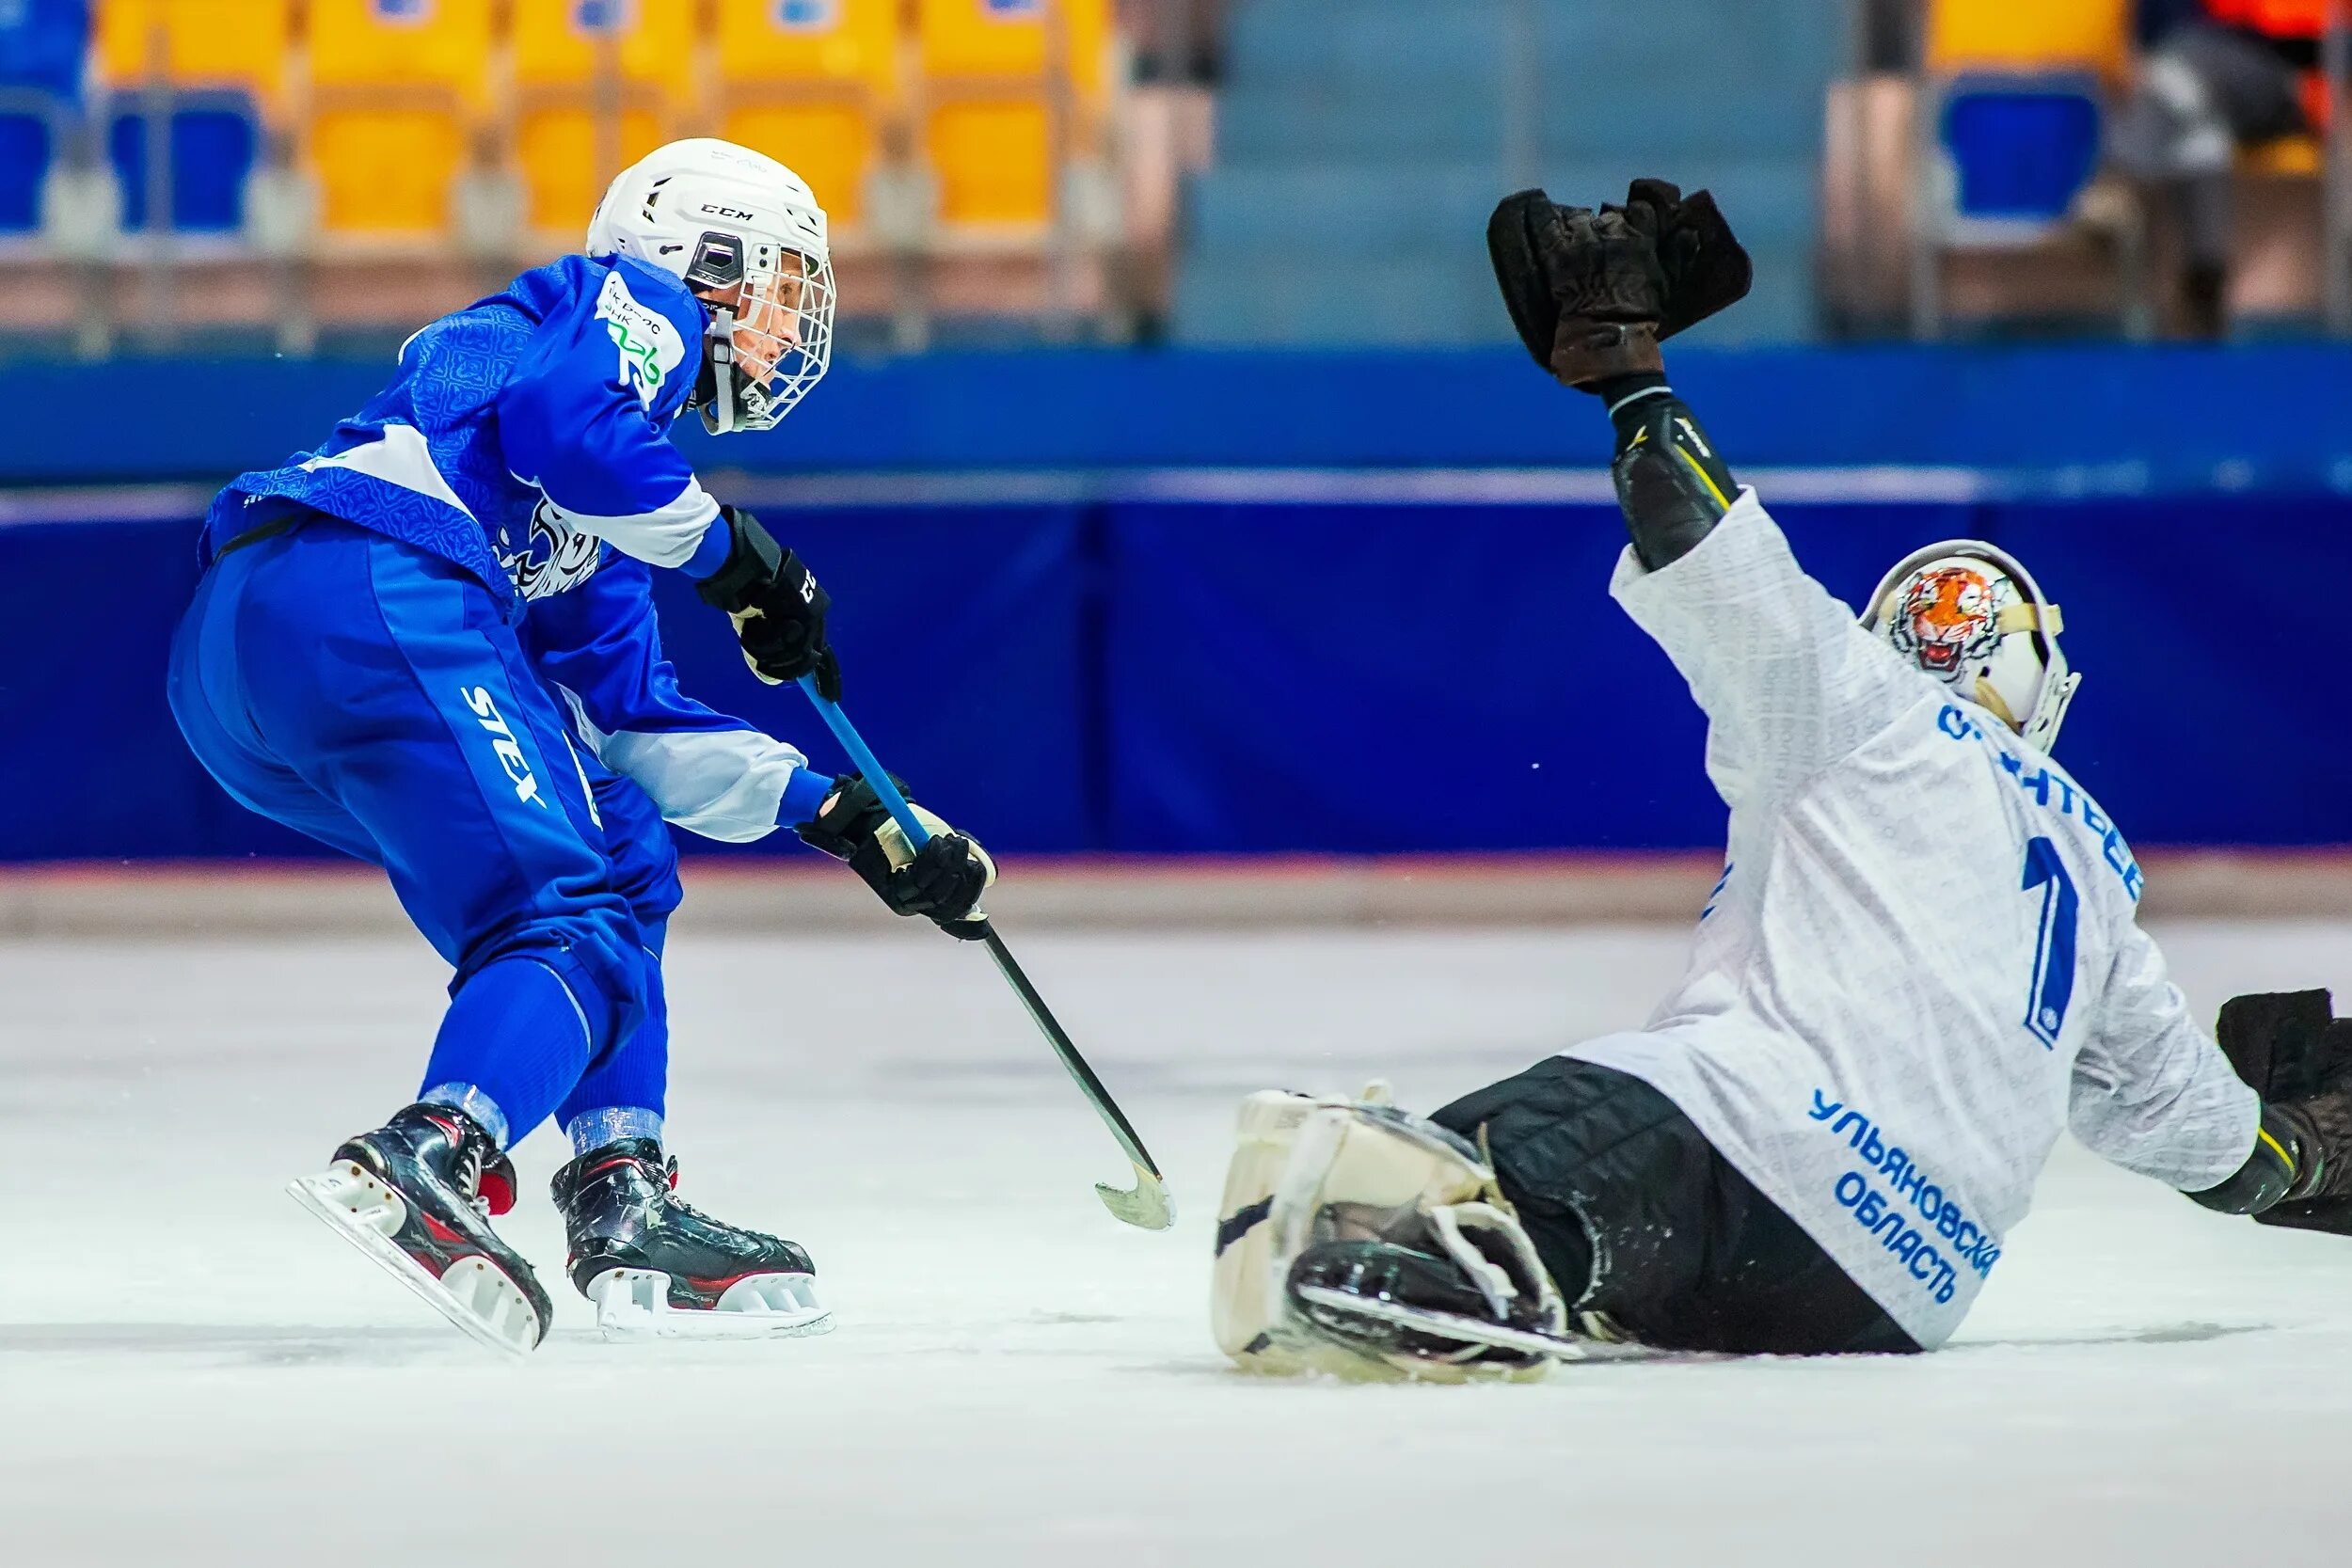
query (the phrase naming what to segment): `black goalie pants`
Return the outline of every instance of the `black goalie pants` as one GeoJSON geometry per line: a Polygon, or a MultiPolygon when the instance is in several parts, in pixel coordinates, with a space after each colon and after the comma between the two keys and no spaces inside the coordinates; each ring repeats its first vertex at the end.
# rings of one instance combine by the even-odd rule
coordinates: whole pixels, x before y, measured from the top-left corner
{"type": "Polygon", "coordinates": [[[1555,1057],[1444,1107],[1432,1118],[1489,1149],[1502,1192],[1515,1207],[1565,1298],[1580,1312],[1604,1315],[1626,1338],[1662,1349],[1753,1354],[1909,1353],[1920,1348],[1800,1227],[1733,1167],[1680,1109],[1644,1081],[1597,1064],[1555,1057]]]}

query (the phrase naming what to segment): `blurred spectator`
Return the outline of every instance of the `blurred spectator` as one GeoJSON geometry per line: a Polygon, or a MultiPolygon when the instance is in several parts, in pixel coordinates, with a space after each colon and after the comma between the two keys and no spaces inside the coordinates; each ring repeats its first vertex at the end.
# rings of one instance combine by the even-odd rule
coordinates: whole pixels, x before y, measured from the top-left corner
{"type": "Polygon", "coordinates": [[[1224,0],[1120,0],[1120,19],[1135,50],[1135,71],[1137,82],[1214,86],[1220,76],[1224,0]]]}
{"type": "Polygon", "coordinates": [[[2143,0],[2142,29],[2154,40],[2141,62],[2135,95],[2116,128],[2112,150],[2119,166],[2146,186],[2159,209],[2169,208],[2183,235],[2180,311],[2189,333],[2215,338],[2226,332],[2228,270],[2233,230],[2233,181],[2238,150],[2317,132],[2327,110],[2315,71],[2331,0],[2143,0]]]}
{"type": "Polygon", "coordinates": [[[1920,61],[1923,11],[1916,0],[1863,0],[1858,21],[1861,28],[1858,63],[1863,75],[1903,74],[1916,70],[1920,61]]]}

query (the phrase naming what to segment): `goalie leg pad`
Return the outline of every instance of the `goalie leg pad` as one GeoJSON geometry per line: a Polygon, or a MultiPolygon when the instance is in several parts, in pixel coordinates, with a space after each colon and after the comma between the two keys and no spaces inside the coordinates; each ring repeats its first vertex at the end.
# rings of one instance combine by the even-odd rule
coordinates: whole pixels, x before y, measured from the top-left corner
{"type": "Polygon", "coordinates": [[[1436,1379],[1539,1375],[1549,1360],[1577,1354],[1565,1333],[1565,1310],[1528,1238],[1494,1187],[1493,1173],[1472,1146],[1443,1129],[1398,1112],[1376,1087],[1361,1100],[1319,1099],[1267,1090],[1245,1101],[1220,1212],[1212,1316],[1218,1343],[1244,1370],[1273,1374],[1317,1372],[1353,1379],[1436,1379]]]}

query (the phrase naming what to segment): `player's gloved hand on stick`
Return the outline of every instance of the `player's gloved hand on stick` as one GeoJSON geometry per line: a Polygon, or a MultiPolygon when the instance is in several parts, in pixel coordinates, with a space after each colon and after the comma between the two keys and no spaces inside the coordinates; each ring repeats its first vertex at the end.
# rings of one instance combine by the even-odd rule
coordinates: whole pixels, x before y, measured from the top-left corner
{"type": "Polygon", "coordinates": [[[1661,373],[1660,342],[1745,296],[1752,280],[1752,264],[1707,191],[1685,198],[1672,183],[1645,179],[1632,183],[1625,203],[1594,210],[1555,204],[1540,188],[1518,193],[1500,202],[1488,223],[1487,246],[1501,290],[1518,333],[1535,361],[1569,386],[1588,387],[1624,375],[1661,373]]]}
{"type": "Polygon", "coordinates": [[[841,697],[841,670],[825,636],[830,598],[798,557],[778,544],[750,512],[724,505],[720,510],[731,540],[731,550],[721,569],[697,586],[704,600],[730,615],[748,665],[762,681],[782,685],[814,673],[820,693],[831,702],[841,697]]]}
{"type": "Polygon", "coordinates": [[[925,915],[957,939],[976,941],[988,936],[988,923],[978,908],[981,895],[995,879],[994,863],[978,843],[908,799],[915,816],[931,835],[920,850],[912,849],[907,837],[870,785],[858,774],[840,775],[813,820],[795,829],[803,842],[849,864],[898,915],[925,915]]]}

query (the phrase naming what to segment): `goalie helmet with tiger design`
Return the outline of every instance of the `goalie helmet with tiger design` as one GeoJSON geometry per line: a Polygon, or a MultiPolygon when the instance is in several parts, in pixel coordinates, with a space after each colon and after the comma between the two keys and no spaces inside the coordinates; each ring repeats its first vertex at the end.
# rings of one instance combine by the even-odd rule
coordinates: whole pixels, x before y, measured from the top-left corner
{"type": "Polygon", "coordinates": [[[1861,618],[1864,627],[1882,638],[1907,662],[1994,716],[2034,748],[2050,751],[2081,676],[2071,672],[2057,640],[2064,627],[2059,607],[2046,598],[2029,573],[2014,557],[1983,541],[1956,539],[1927,546],[1896,564],[1879,583],[1861,618]]]}

